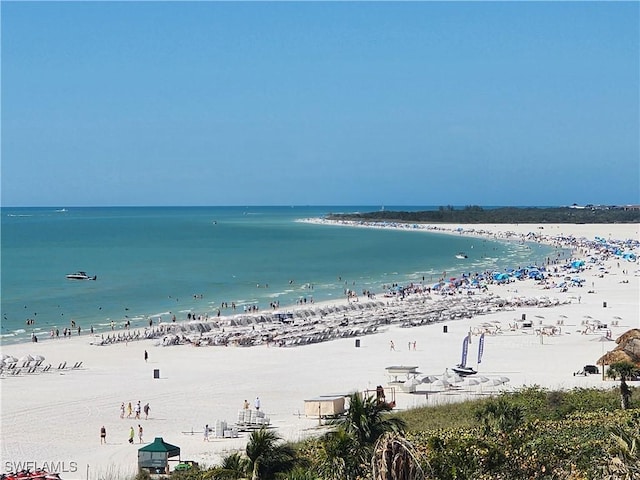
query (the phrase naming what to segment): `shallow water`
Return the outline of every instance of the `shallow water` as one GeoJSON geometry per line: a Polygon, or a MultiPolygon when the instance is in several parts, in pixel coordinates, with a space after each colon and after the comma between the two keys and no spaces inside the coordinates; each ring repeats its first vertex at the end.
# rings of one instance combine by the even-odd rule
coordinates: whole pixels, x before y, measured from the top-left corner
{"type": "MultiPolygon", "coordinates": [[[[446,276],[543,262],[554,250],[544,245],[501,242],[421,231],[370,229],[300,223],[297,219],[322,216],[330,212],[371,211],[377,207],[130,207],[131,208],[2,208],[2,268],[1,275],[2,343],[28,341],[33,333],[41,339],[47,338],[51,329],[70,327],[72,319],[85,333],[92,326],[97,331],[109,330],[112,321],[118,326],[129,320],[133,327],[147,325],[149,317],[167,319],[174,315],[181,321],[188,313],[218,315],[232,314],[231,305],[235,303],[238,311],[253,304],[264,310],[276,301],[283,307],[301,301],[309,302],[343,298],[345,289],[379,291],[392,283],[434,282],[446,272],[446,276]],[[96,281],[66,280],[65,275],[80,270],[98,276],[96,281]],[[454,258],[460,250],[470,255],[467,259],[454,258]],[[225,301],[230,308],[220,308],[225,301]]],[[[405,210],[424,210],[430,207],[400,207],[405,210]]]]}

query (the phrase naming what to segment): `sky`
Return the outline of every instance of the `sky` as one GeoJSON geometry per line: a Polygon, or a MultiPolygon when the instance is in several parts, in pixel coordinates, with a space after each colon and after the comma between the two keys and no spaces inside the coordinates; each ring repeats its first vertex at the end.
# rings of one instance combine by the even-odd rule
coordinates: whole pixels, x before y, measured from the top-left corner
{"type": "Polygon", "coordinates": [[[19,2],[1,1],[1,201],[3,206],[378,205],[529,205],[640,204],[640,2],[19,2]]]}

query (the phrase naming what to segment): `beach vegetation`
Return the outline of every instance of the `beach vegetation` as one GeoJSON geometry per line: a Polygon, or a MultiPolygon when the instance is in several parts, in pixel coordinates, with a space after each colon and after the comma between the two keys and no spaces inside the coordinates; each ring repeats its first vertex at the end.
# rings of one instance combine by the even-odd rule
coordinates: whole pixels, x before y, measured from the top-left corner
{"type": "MultiPolygon", "coordinates": [[[[203,472],[192,480],[269,478],[287,480],[387,480],[391,479],[458,480],[471,478],[481,480],[561,479],[574,480],[629,480],[640,478],[640,408],[621,409],[618,387],[605,390],[577,388],[567,391],[552,391],[535,386],[480,399],[396,412],[373,399],[356,396],[351,398],[350,413],[338,421],[327,424],[330,430],[323,435],[292,444],[282,469],[260,470],[260,460],[280,444],[276,436],[256,436],[246,455],[235,454],[234,461],[217,468],[214,477],[203,472]],[[240,476],[229,476],[234,467],[240,476]]],[[[629,386],[631,407],[640,399],[640,389],[629,386]]]]}
{"type": "Polygon", "coordinates": [[[421,463],[417,457],[415,450],[412,444],[405,439],[402,435],[392,432],[388,432],[380,436],[375,445],[371,462],[372,472],[372,476],[374,480],[422,480],[425,478],[421,463]]]}
{"type": "Polygon", "coordinates": [[[293,471],[297,466],[306,466],[306,460],[302,457],[298,456],[293,445],[282,441],[281,437],[275,432],[264,427],[250,434],[244,454],[236,452],[224,457],[220,465],[206,470],[199,476],[197,480],[229,480],[233,479],[272,480],[278,478],[287,478],[282,475],[293,471]]]}
{"type": "Polygon", "coordinates": [[[406,422],[400,417],[385,415],[392,410],[392,406],[388,403],[381,401],[374,397],[367,397],[357,393],[353,393],[348,397],[349,407],[345,416],[336,420],[334,424],[338,426],[348,434],[354,437],[357,442],[361,445],[373,445],[383,433],[390,432],[402,432],[406,427],[406,422]]]}
{"type": "Polygon", "coordinates": [[[490,223],[501,224],[532,223],[583,223],[587,224],[628,223],[635,223],[640,221],[640,211],[616,206],[590,206],[586,208],[558,207],[539,208],[535,207],[513,207],[485,208],[475,205],[455,208],[451,205],[441,206],[436,210],[412,211],[393,211],[389,210],[346,214],[331,214],[326,217],[333,220],[376,221],[410,223],[490,223]]]}
{"type": "Polygon", "coordinates": [[[495,400],[491,400],[476,410],[476,419],[481,422],[485,436],[491,433],[503,434],[510,433],[521,425],[524,420],[523,410],[520,406],[508,402],[503,396],[495,400]]]}
{"type": "MultiPolygon", "coordinates": [[[[314,461],[311,461],[321,478],[329,480],[353,480],[366,478],[371,469],[371,462],[378,440],[386,433],[401,434],[406,427],[404,420],[388,413],[393,409],[391,405],[374,397],[363,396],[356,392],[348,397],[349,407],[345,416],[330,422],[331,430],[323,435],[318,441],[307,444],[310,448],[306,451],[314,461]]],[[[393,446],[395,437],[389,437],[389,441],[393,446]]],[[[380,449],[385,447],[377,445],[380,449]]]]}
{"type": "Polygon", "coordinates": [[[290,471],[295,465],[295,449],[288,443],[283,443],[277,433],[271,430],[264,428],[251,433],[246,448],[246,455],[249,461],[247,466],[251,472],[251,480],[266,480],[274,478],[276,473],[290,471]]]}
{"type": "Polygon", "coordinates": [[[626,361],[612,363],[607,370],[607,377],[615,379],[620,378],[620,394],[621,408],[626,409],[630,408],[632,394],[631,390],[626,382],[640,375],[640,369],[632,362],[626,361]]]}

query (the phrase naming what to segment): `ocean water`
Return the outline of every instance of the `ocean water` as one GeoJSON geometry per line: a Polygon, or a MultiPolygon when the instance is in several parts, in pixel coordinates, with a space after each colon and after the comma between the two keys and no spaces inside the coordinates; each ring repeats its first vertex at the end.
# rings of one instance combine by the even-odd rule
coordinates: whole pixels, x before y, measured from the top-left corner
{"type": "MultiPolygon", "coordinates": [[[[334,207],[166,207],[70,208],[1,208],[1,343],[26,342],[34,332],[40,340],[47,340],[51,329],[70,327],[72,319],[86,334],[92,325],[96,332],[109,330],[112,321],[119,325],[127,321],[134,327],[147,325],[149,317],[169,321],[174,314],[178,320],[186,319],[187,313],[215,315],[223,302],[236,304],[238,314],[246,305],[266,309],[276,300],[282,309],[301,301],[320,301],[343,298],[345,289],[380,292],[385,284],[436,281],[446,271],[448,276],[545,262],[546,258],[555,254],[550,246],[492,241],[429,232],[381,230],[300,223],[298,219],[323,216],[331,212],[373,211],[380,207],[334,207]],[[98,276],[96,281],[72,281],[64,276],[79,270],[98,276]],[[454,257],[458,251],[465,251],[470,257],[463,261],[454,257]]],[[[425,210],[431,207],[405,207],[397,209],[425,210]]],[[[233,310],[222,308],[221,315],[231,315],[233,310]]]]}

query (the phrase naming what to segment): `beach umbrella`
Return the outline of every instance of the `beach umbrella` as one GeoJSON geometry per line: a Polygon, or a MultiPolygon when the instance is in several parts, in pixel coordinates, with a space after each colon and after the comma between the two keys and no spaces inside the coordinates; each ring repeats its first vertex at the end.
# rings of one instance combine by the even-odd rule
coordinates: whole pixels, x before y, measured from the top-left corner
{"type": "Polygon", "coordinates": [[[481,376],[477,377],[477,379],[478,380],[482,383],[485,383],[489,381],[489,378],[488,378],[484,376],[481,376]]]}
{"type": "Polygon", "coordinates": [[[510,380],[509,378],[505,376],[501,376],[500,378],[499,376],[499,380],[503,383],[507,383],[511,381],[510,380]]]}
{"type": "Polygon", "coordinates": [[[463,385],[468,386],[475,386],[480,385],[480,381],[476,379],[472,378],[466,378],[462,383],[463,385]]]}
{"type": "Polygon", "coordinates": [[[45,357],[41,355],[36,355],[32,358],[34,358],[34,360],[38,361],[46,359],[45,358],[45,357]]]}
{"type": "Polygon", "coordinates": [[[411,388],[412,387],[414,387],[421,383],[419,380],[414,377],[403,382],[403,386],[411,388]]]}
{"type": "Polygon", "coordinates": [[[443,378],[450,383],[460,383],[464,381],[464,380],[461,376],[457,374],[453,374],[443,378]]]}
{"type": "Polygon", "coordinates": [[[438,377],[434,376],[430,375],[432,376],[426,376],[421,379],[422,383],[433,383],[437,381],[438,379],[438,377]]]}
{"type": "Polygon", "coordinates": [[[20,362],[29,362],[34,360],[34,359],[31,355],[27,354],[19,359],[20,362]]]}
{"type": "Polygon", "coordinates": [[[447,381],[444,379],[439,379],[435,381],[432,385],[436,387],[448,388],[451,384],[447,381]]]}

